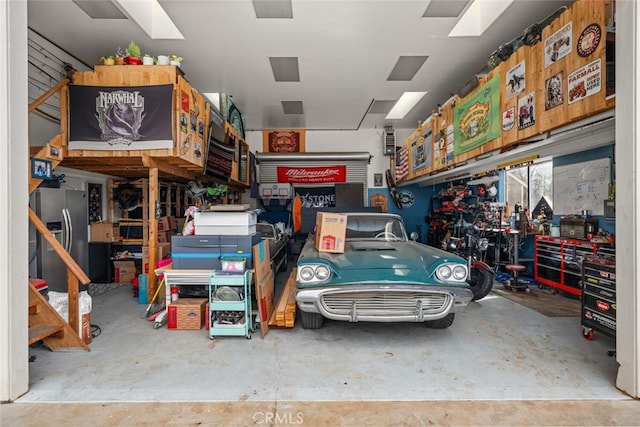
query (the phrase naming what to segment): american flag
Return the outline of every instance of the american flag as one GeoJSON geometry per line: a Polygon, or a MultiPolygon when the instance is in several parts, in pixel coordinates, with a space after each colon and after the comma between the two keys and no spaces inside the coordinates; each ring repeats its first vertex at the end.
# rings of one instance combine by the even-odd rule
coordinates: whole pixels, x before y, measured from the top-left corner
{"type": "Polygon", "coordinates": [[[404,146],[406,147],[401,147],[398,151],[396,155],[396,159],[395,176],[396,181],[400,181],[407,177],[409,170],[409,158],[408,147],[404,146]]]}

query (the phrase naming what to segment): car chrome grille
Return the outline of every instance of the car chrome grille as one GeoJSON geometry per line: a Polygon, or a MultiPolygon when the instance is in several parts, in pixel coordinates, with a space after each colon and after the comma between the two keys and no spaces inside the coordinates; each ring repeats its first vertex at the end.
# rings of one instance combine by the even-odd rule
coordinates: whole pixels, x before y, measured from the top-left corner
{"type": "Polygon", "coordinates": [[[322,303],[328,312],[337,315],[348,315],[352,313],[354,306],[357,307],[357,313],[361,316],[404,316],[419,315],[418,311],[420,306],[424,315],[436,314],[445,310],[451,302],[451,295],[444,293],[412,291],[389,291],[331,292],[322,295],[322,303]]]}

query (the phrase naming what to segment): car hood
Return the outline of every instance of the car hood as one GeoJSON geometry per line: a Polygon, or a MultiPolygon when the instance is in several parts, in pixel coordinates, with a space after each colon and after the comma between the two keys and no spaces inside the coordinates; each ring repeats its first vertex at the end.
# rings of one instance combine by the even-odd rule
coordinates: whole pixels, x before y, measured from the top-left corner
{"type": "Polygon", "coordinates": [[[343,281],[371,281],[372,277],[376,281],[397,281],[423,283],[427,277],[431,276],[436,265],[446,261],[466,263],[465,260],[450,253],[425,245],[413,242],[357,241],[347,242],[344,254],[338,254],[319,252],[312,248],[303,252],[298,260],[298,264],[312,263],[318,259],[331,263],[343,281]],[[375,270],[374,274],[370,273],[375,270]]]}

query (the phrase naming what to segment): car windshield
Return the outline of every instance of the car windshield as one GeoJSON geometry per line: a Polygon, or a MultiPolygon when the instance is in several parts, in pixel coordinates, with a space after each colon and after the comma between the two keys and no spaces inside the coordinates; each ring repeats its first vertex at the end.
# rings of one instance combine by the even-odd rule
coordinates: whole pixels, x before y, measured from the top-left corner
{"type": "Polygon", "coordinates": [[[361,216],[349,215],[347,223],[346,238],[347,241],[364,240],[406,241],[407,238],[402,221],[396,217],[380,215],[373,215],[361,216]]]}

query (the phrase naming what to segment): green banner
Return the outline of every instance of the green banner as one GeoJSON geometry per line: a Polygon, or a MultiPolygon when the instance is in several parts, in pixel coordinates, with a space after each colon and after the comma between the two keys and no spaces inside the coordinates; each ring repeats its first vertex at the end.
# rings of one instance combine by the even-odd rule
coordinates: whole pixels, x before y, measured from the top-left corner
{"type": "Polygon", "coordinates": [[[458,155],[464,153],[482,145],[500,136],[500,90],[499,86],[500,76],[497,74],[484,85],[473,95],[454,107],[454,155],[458,155]]]}

